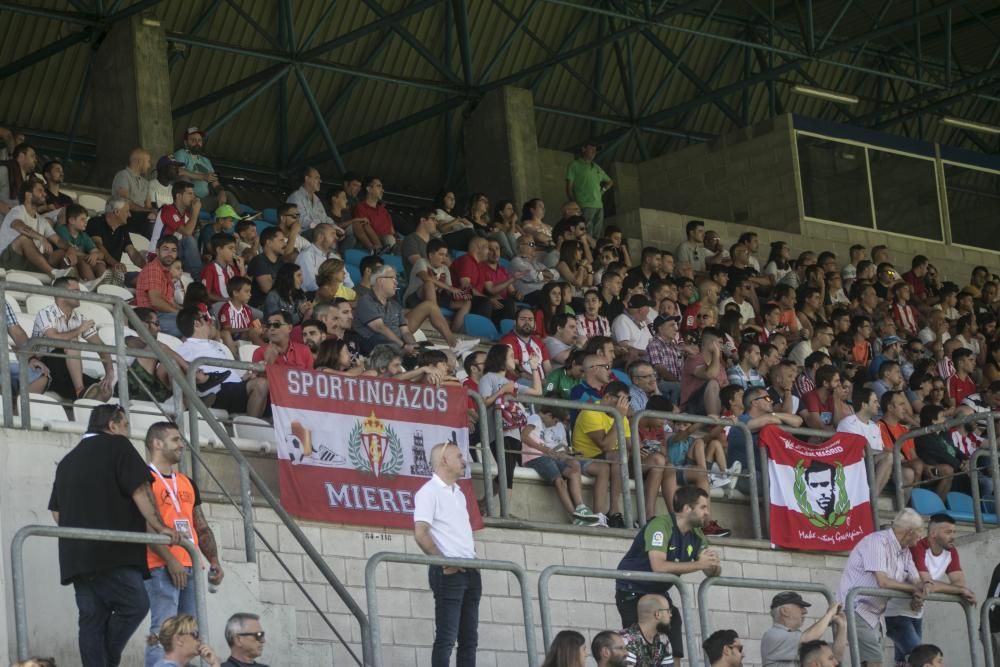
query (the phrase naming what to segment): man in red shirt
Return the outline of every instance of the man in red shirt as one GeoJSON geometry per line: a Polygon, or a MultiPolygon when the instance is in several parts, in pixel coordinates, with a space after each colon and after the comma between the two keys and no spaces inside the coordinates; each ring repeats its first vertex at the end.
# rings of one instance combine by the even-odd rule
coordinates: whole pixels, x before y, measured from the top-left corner
{"type": "Polygon", "coordinates": [[[542,368],[543,378],[551,372],[551,364],[549,355],[542,339],[533,334],[535,326],[534,313],[530,308],[523,307],[517,311],[514,328],[499,340],[499,343],[508,345],[513,349],[515,358],[521,369],[521,377],[530,382],[534,374],[540,371],[536,368],[528,370],[527,363],[532,356],[538,356],[542,361],[542,368]]]}
{"type": "Polygon", "coordinates": [[[486,261],[482,263],[480,272],[483,278],[483,287],[487,296],[494,300],[501,299],[502,307],[495,317],[501,319],[513,319],[517,297],[517,292],[513,285],[515,281],[523,277],[524,272],[516,272],[512,275],[500,264],[501,252],[500,242],[488,240],[486,261]]]}
{"type": "Polygon", "coordinates": [[[956,372],[948,378],[947,383],[948,393],[954,405],[959,405],[967,397],[977,392],[976,383],[971,376],[975,369],[977,364],[975,352],[967,348],[961,347],[952,352],[952,361],[956,372]]]}
{"type": "Polygon", "coordinates": [[[304,344],[291,341],[290,336],[292,321],[291,315],[284,311],[277,311],[267,315],[265,325],[267,332],[269,343],[265,346],[256,349],[251,360],[255,363],[264,363],[268,366],[272,365],[285,366],[307,370],[313,369],[313,357],[308,347],[304,344]]]}
{"type": "Polygon", "coordinates": [[[799,415],[804,419],[806,427],[830,431],[835,431],[839,421],[852,412],[845,402],[848,393],[843,388],[839,369],[831,365],[823,365],[815,373],[815,389],[803,395],[799,415]]]}
{"type": "Polygon", "coordinates": [[[176,324],[176,315],[181,306],[174,301],[174,286],[169,267],[177,260],[178,244],[177,239],[171,235],[160,237],[153,255],[156,261],[148,261],[137,277],[135,303],[136,307],[149,308],[159,313],[160,331],[178,337],[182,336],[176,324]]]}
{"type": "MultiPolygon", "coordinates": [[[[193,276],[201,276],[202,262],[197,240],[197,231],[201,202],[194,194],[193,185],[186,181],[176,181],[171,188],[173,203],[159,208],[150,239],[150,247],[156,247],[160,238],[170,235],[179,237],[179,254],[186,272],[193,276]]],[[[147,261],[152,260],[154,252],[147,253],[147,261]]]]}
{"type": "Polygon", "coordinates": [[[912,260],[910,271],[904,273],[902,277],[905,281],[911,287],[913,299],[920,305],[924,305],[927,298],[927,290],[924,282],[924,278],[927,272],[929,261],[927,257],[922,255],[915,255],[912,260]]]}
{"type": "Polygon", "coordinates": [[[381,201],[384,194],[384,186],[378,177],[369,176],[363,183],[363,189],[365,193],[365,198],[357,203],[353,210],[352,215],[354,219],[362,218],[367,220],[371,228],[380,237],[382,247],[374,249],[378,252],[383,249],[392,249],[396,243],[395,232],[391,215],[381,201]]]}
{"type": "Polygon", "coordinates": [[[496,324],[502,319],[512,318],[515,304],[513,299],[504,300],[492,295],[488,290],[489,285],[495,287],[492,282],[488,283],[487,277],[496,276],[489,268],[486,262],[489,250],[489,242],[484,238],[476,236],[469,241],[467,253],[452,262],[451,267],[452,285],[472,291],[471,313],[493,319],[496,324]]]}

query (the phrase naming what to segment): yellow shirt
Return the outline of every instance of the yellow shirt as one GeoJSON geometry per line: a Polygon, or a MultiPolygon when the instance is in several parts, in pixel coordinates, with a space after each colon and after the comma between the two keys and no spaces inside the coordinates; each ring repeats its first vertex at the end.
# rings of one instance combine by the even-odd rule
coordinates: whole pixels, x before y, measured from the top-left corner
{"type": "MultiPolygon", "coordinates": [[[[605,452],[595,444],[587,434],[596,431],[606,433],[614,427],[614,418],[609,414],[591,410],[582,410],[578,415],[573,429],[572,448],[586,458],[600,458],[605,452]]],[[[627,439],[631,431],[629,423],[627,418],[623,419],[627,439]]]]}
{"type": "Polygon", "coordinates": [[[349,301],[357,301],[357,296],[355,290],[349,288],[342,284],[338,288],[335,294],[335,297],[341,298],[345,299],[349,301]]]}

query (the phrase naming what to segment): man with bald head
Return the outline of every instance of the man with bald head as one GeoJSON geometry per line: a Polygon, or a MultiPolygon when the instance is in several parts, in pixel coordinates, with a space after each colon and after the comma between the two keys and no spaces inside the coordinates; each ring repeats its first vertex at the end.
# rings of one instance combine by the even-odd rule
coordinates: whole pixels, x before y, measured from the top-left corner
{"type": "Polygon", "coordinates": [[[671,645],[668,637],[671,619],[671,610],[668,600],[661,594],[646,594],[639,599],[637,605],[638,622],[620,632],[626,643],[627,651],[637,658],[637,665],[656,667],[673,664],[671,645]]]}
{"type": "MultiPolygon", "coordinates": [[[[434,446],[429,457],[434,474],[414,496],[414,532],[416,542],[425,554],[438,557],[472,559],[476,557],[466,498],[458,483],[465,475],[467,467],[463,454],[456,443],[446,442],[434,446]]],[[[478,611],[482,590],[479,570],[433,565],[429,567],[429,581],[435,600],[435,633],[431,662],[432,667],[449,667],[453,648],[457,642],[456,667],[475,667],[478,638],[478,611]]]]}
{"type": "Polygon", "coordinates": [[[818,639],[801,644],[799,651],[799,665],[802,667],[837,667],[840,663],[834,652],[833,648],[828,642],[818,639]]]}
{"type": "Polygon", "coordinates": [[[148,216],[153,210],[149,185],[147,175],[151,168],[151,161],[150,154],[143,148],[137,147],[130,152],[127,166],[115,174],[111,189],[113,196],[123,199],[128,202],[130,217],[130,229],[149,238],[152,222],[148,216]]]}

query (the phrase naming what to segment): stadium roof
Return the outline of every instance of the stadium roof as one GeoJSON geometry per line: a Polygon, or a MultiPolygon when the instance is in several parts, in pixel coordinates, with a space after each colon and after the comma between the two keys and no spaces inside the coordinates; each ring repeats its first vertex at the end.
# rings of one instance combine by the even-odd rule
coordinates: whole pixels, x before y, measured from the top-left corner
{"type": "Polygon", "coordinates": [[[939,117],[948,115],[989,124],[1000,121],[1000,6],[993,0],[769,0],[17,0],[0,3],[7,36],[0,46],[0,121],[64,145],[73,136],[75,156],[85,156],[93,122],[87,82],[92,53],[112,23],[140,12],[151,12],[167,30],[175,137],[189,124],[210,129],[209,150],[219,162],[269,175],[297,173],[305,164],[316,164],[330,177],[347,167],[363,172],[377,169],[394,189],[432,191],[461,171],[463,118],[489,90],[508,84],[530,88],[534,94],[539,145],[567,150],[592,135],[604,143],[602,160],[638,161],[787,112],[858,125],[990,153],[998,151],[998,136],[942,125],[939,117]],[[798,84],[858,97],[856,104],[837,103],[792,91],[798,84]]]}

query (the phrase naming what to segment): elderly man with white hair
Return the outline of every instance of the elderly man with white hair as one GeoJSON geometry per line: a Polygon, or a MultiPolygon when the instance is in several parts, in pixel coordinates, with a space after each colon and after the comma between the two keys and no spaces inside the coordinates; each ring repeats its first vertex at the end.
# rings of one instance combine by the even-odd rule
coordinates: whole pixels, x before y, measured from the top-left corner
{"type": "Polygon", "coordinates": [[[241,612],[232,615],[227,622],[225,629],[225,638],[230,648],[230,657],[219,667],[268,667],[262,663],[255,661],[262,655],[265,644],[265,631],[261,628],[260,617],[256,614],[241,612]]]}
{"type": "Polygon", "coordinates": [[[822,638],[829,626],[834,625],[834,643],[831,648],[838,662],[842,657],[846,646],[847,637],[846,628],[846,617],[838,604],[830,605],[824,614],[807,628],[803,628],[810,604],[799,593],[792,591],[785,591],[774,596],[771,603],[771,614],[774,625],[766,631],[761,640],[761,654],[764,667],[798,667],[801,647],[822,638]]]}
{"type": "MultiPolygon", "coordinates": [[[[840,581],[838,599],[843,605],[850,590],[857,587],[880,588],[912,594],[911,609],[920,609],[933,584],[922,580],[909,550],[920,541],[924,533],[923,517],[912,509],[906,508],[899,512],[889,528],[869,534],[855,546],[849,557],[840,581]]],[[[846,614],[855,614],[861,661],[868,667],[881,667],[883,652],[882,619],[889,599],[883,597],[859,596],[855,598],[853,609],[845,609],[846,614]]]]}

